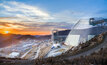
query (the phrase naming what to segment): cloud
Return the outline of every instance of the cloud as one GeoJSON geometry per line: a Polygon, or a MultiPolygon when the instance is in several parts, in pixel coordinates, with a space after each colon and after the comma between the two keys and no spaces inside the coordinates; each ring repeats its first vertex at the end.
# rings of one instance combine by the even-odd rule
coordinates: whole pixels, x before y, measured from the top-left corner
{"type": "Polygon", "coordinates": [[[60,12],[54,14],[56,15],[53,15],[56,21],[59,22],[57,21],[62,22],[67,22],[73,24],[77,23],[76,22],[82,18],[87,17],[85,14],[86,13],[72,11],[71,10],[67,10],[60,12]]]}
{"type": "Polygon", "coordinates": [[[54,29],[60,29],[58,30],[65,29],[70,29],[72,26],[73,25],[66,22],[41,22],[33,23],[29,22],[25,23],[19,23],[5,22],[1,22],[0,20],[0,29],[10,29],[22,31],[44,31],[44,32],[48,31],[52,31],[54,29]]]}
{"type": "Polygon", "coordinates": [[[21,24],[15,23],[2,22],[0,22],[0,29],[13,29],[14,31],[14,29],[18,30],[22,30],[27,28],[27,27],[21,24]]]}
{"type": "Polygon", "coordinates": [[[68,10],[60,12],[54,13],[50,13],[39,8],[40,7],[34,6],[33,6],[19,2],[11,1],[7,2],[7,1],[4,3],[0,4],[0,8],[2,8],[2,10],[0,10],[0,14],[1,14],[0,16],[2,15],[5,17],[0,17],[0,25],[2,29],[3,27],[5,28],[9,28],[17,30],[26,31],[50,31],[55,28],[56,29],[70,29],[73,25],[74,24],[80,19],[86,17],[87,17],[85,13],[72,11],[68,10]]]}
{"type": "Polygon", "coordinates": [[[28,20],[25,22],[20,22],[18,23],[17,21],[18,17],[6,17],[2,18],[4,17],[1,18],[2,22],[9,22],[13,25],[17,24],[18,25],[24,26],[27,28],[22,28],[23,31],[51,31],[53,29],[70,29],[73,25],[73,23],[76,23],[79,19],[80,18],[76,15],[80,15],[82,18],[83,14],[82,13],[78,13],[70,11],[66,11],[58,13],[57,13],[52,16],[53,17],[55,18],[50,22],[46,21],[47,22],[27,22],[28,20]],[[9,21],[13,19],[14,19],[16,20],[13,21],[9,21]],[[74,16],[76,17],[73,17],[74,16]]]}
{"type": "Polygon", "coordinates": [[[1,10],[2,13],[0,13],[0,14],[4,14],[7,16],[15,17],[20,18],[16,20],[21,21],[27,22],[25,21],[37,22],[41,22],[42,20],[42,22],[46,21],[50,19],[52,19],[52,18],[49,13],[46,12],[35,6],[31,6],[23,3],[12,1],[8,2],[7,2],[0,4],[0,7],[4,9],[1,10]],[[8,15],[6,15],[6,14],[7,14],[8,15]]]}
{"type": "Polygon", "coordinates": [[[74,23],[81,18],[87,17],[89,17],[85,15],[87,14],[80,12],[78,12],[67,10],[60,12],[54,13],[50,13],[41,9],[39,8],[41,7],[33,6],[19,2],[13,1],[8,2],[3,3],[0,5],[3,9],[0,11],[3,13],[0,13],[1,14],[11,17],[18,17],[16,18],[10,18],[10,20],[12,20],[20,22],[20,21],[23,22],[67,22],[74,23]]]}
{"type": "MultiPolygon", "coordinates": [[[[37,28],[35,30],[37,30],[42,31],[40,30],[45,31],[52,31],[52,29],[70,29],[72,26],[73,25],[66,22],[44,22],[46,23],[36,24],[38,23],[31,25],[34,27],[30,27],[29,31],[30,30],[34,30],[34,28],[37,28]]],[[[29,25],[28,24],[28,26],[29,26],[29,25]]]]}

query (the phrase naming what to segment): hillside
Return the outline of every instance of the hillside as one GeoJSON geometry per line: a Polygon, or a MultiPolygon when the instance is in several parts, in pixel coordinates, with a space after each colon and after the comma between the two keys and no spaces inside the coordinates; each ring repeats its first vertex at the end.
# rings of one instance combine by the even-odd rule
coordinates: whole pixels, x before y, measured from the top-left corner
{"type": "Polygon", "coordinates": [[[31,35],[25,35],[11,34],[0,34],[0,48],[8,46],[12,44],[17,44],[21,41],[28,39],[42,40],[50,39],[51,35],[40,36],[39,34],[39,37],[38,37],[31,35]]]}
{"type": "Polygon", "coordinates": [[[47,65],[106,65],[107,63],[107,51],[106,53],[107,47],[107,43],[106,45],[107,41],[107,32],[105,33],[103,33],[97,36],[96,36],[90,40],[85,43],[81,44],[74,48],[72,48],[66,52],[59,56],[55,57],[51,57],[44,59],[40,59],[36,60],[36,61],[35,65],[44,65],[42,64],[47,65]]]}
{"type": "Polygon", "coordinates": [[[107,32],[106,32],[104,33],[103,33],[99,35],[96,36],[90,40],[85,43],[81,44],[74,48],[72,48],[63,54],[59,56],[55,57],[51,57],[42,59],[30,60],[18,59],[16,59],[12,60],[14,59],[1,58],[0,60],[0,64],[5,65],[26,65],[24,64],[29,65],[106,65],[107,63],[107,51],[106,53],[107,47],[107,43],[106,45],[107,41],[107,32]],[[85,53],[85,54],[81,54],[83,53],[85,53]],[[87,53],[84,52],[89,52],[87,53]],[[79,56],[76,56],[77,55],[79,56]]]}

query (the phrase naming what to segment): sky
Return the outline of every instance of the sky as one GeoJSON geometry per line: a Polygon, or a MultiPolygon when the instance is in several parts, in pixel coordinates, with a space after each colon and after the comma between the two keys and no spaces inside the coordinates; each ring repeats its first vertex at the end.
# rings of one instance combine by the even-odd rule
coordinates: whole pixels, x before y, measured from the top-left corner
{"type": "Polygon", "coordinates": [[[102,17],[106,18],[107,16],[107,0],[0,0],[0,33],[3,33],[5,31],[9,31],[10,33],[19,34],[28,35],[26,34],[35,35],[44,35],[51,34],[51,31],[54,29],[62,30],[69,29],[71,28],[73,24],[75,24],[78,20],[83,19],[85,19],[93,17],[102,17]]]}

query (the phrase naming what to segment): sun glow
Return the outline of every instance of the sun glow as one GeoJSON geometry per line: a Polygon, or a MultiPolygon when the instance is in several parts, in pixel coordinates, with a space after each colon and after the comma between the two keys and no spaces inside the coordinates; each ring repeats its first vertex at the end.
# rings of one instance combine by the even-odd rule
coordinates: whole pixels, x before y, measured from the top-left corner
{"type": "Polygon", "coordinates": [[[10,31],[4,31],[4,34],[6,34],[10,33],[10,31]]]}

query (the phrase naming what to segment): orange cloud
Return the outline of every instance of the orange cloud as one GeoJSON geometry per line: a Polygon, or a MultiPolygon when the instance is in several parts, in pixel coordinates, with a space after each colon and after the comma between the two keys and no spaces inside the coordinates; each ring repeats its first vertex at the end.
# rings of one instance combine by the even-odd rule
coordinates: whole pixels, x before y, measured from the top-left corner
{"type": "Polygon", "coordinates": [[[15,19],[15,17],[0,17],[0,31],[1,29],[0,33],[3,33],[4,31],[8,31],[13,34],[17,34],[28,35],[47,35],[51,34],[52,29],[56,29],[61,30],[67,29],[65,28],[71,26],[69,23],[63,22],[25,22],[27,21],[23,22],[16,19],[18,21],[14,21],[10,19],[15,19]]]}
{"type": "Polygon", "coordinates": [[[50,31],[22,31],[18,32],[13,32],[17,34],[28,35],[47,35],[51,34],[50,31]]]}

